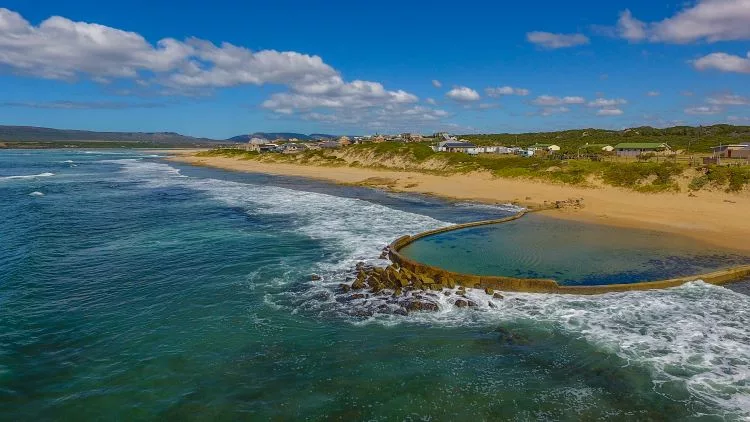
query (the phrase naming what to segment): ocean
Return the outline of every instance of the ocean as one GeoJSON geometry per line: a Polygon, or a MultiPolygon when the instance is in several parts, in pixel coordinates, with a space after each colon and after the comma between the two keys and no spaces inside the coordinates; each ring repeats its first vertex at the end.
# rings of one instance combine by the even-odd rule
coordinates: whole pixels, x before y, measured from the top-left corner
{"type": "Polygon", "coordinates": [[[467,294],[480,306],[460,309],[449,304],[446,295],[434,295],[439,311],[399,314],[380,298],[354,299],[339,289],[359,262],[386,265],[378,258],[383,247],[399,236],[457,223],[511,215],[517,208],[448,202],[424,196],[398,194],[292,178],[227,172],[168,163],[157,155],[126,150],[0,150],[0,420],[472,420],[747,420],[750,416],[750,289],[747,282],[725,288],[697,281],[669,290],[580,296],[508,293],[491,305],[482,291],[467,294]]]}

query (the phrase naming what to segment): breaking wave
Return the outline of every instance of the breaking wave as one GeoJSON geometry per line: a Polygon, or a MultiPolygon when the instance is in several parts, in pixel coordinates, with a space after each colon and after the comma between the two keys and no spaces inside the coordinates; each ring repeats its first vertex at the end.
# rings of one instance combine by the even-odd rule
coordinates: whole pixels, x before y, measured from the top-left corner
{"type": "Polygon", "coordinates": [[[466,297],[478,306],[460,309],[453,305],[458,298],[453,291],[422,293],[407,292],[406,297],[395,299],[388,293],[354,298],[340,290],[339,284],[351,279],[353,267],[360,261],[373,265],[387,265],[378,256],[382,247],[399,236],[445,226],[449,224],[427,216],[397,210],[361,200],[290,189],[184,176],[176,169],[166,164],[135,160],[114,160],[122,166],[126,175],[151,187],[178,186],[200,191],[213,199],[255,215],[286,215],[293,224],[278,230],[300,233],[323,242],[329,253],[312,269],[281,263],[283,276],[266,280],[260,271],[248,275],[249,285],[266,284],[278,287],[265,295],[266,305],[316,317],[344,319],[352,324],[422,324],[448,326],[492,326],[522,322],[540,325],[586,341],[598,348],[617,355],[627,362],[647,369],[652,375],[654,391],[669,397],[672,385],[680,385],[699,401],[724,410],[719,416],[731,418],[750,418],[750,297],[716,286],[697,281],[672,289],[586,296],[514,293],[503,293],[504,299],[494,298],[477,289],[468,290],[466,297]],[[417,298],[437,304],[437,312],[400,313],[400,301],[417,298]],[[320,273],[321,280],[310,281],[310,272],[320,273]]]}
{"type": "Polygon", "coordinates": [[[30,179],[42,177],[50,177],[55,175],[54,173],[46,172],[44,173],[37,174],[31,175],[17,175],[0,177],[0,180],[7,180],[26,179],[30,179]]]}

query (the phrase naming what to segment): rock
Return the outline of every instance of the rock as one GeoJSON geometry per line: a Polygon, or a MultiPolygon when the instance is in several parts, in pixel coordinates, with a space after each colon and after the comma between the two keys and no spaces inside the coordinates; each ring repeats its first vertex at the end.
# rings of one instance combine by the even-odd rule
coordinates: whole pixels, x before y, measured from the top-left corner
{"type": "Polygon", "coordinates": [[[430,302],[410,301],[406,306],[407,311],[437,311],[438,309],[436,304],[430,302]]]}
{"type": "Polygon", "coordinates": [[[365,284],[363,280],[357,279],[351,286],[352,289],[359,290],[364,288],[365,286],[365,284]]]}
{"type": "Polygon", "coordinates": [[[322,279],[322,277],[316,274],[312,274],[310,277],[311,280],[314,281],[318,281],[322,279]]]}
{"type": "Polygon", "coordinates": [[[344,292],[349,292],[351,290],[351,286],[348,285],[344,283],[343,283],[339,285],[340,289],[344,292]]]}
{"type": "Polygon", "coordinates": [[[455,293],[460,296],[465,296],[466,294],[466,292],[462,290],[460,290],[455,293]]]}
{"type": "Polygon", "coordinates": [[[451,292],[446,290],[445,292],[444,290],[444,295],[446,296],[450,296],[451,294],[451,292]]]}
{"type": "Polygon", "coordinates": [[[398,288],[394,291],[393,295],[394,297],[398,297],[402,295],[402,290],[399,288],[398,288]]]}
{"type": "Polygon", "coordinates": [[[485,293],[488,295],[492,295],[494,294],[494,290],[492,288],[488,287],[486,288],[485,289],[485,293]]]}
{"type": "Polygon", "coordinates": [[[361,261],[357,263],[355,268],[358,270],[363,270],[365,268],[366,264],[363,262],[361,261]]]}
{"type": "Polygon", "coordinates": [[[366,297],[365,294],[357,293],[356,294],[352,294],[349,298],[350,300],[363,299],[366,297]]]}
{"type": "Polygon", "coordinates": [[[497,309],[497,305],[496,305],[490,301],[489,300],[488,305],[489,307],[493,309],[497,309]]]}
{"type": "Polygon", "coordinates": [[[445,282],[445,283],[448,287],[452,289],[456,287],[456,284],[454,280],[452,279],[447,279],[445,282]]]}
{"type": "Polygon", "coordinates": [[[408,315],[408,313],[406,309],[403,308],[399,308],[393,311],[393,313],[397,315],[406,316],[408,315]]]}
{"type": "Polygon", "coordinates": [[[454,306],[455,306],[459,308],[463,308],[468,306],[468,302],[466,300],[460,299],[454,302],[454,306]]]}
{"type": "Polygon", "coordinates": [[[461,285],[459,287],[458,285],[458,290],[465,290],[465,287],[461,285]]]}
{"type": "Polygon", "coordinates": [[[468,306],[471,307],[476,307],[478,306],[475,302],[468,300],[470,301],[466,301],[468,302],[468,306]]]}
{"type": "Polygon", "coordinates": [[[504,299],[504,296],[499,293],[497,293],[497,292],[493,294],[493,299],[504,299]]]}

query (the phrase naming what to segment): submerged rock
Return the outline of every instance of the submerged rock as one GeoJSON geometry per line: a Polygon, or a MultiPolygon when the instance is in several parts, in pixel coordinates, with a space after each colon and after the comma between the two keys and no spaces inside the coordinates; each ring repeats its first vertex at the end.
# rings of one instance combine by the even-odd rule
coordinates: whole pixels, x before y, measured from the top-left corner
{"type": "Polygon", "coordinates": [[[351,286],[348,285],[344,283],[343,283],[339,285],[339,288],[344,292],[349,292],[351,290],[351,286]]]}
{"type": "Polygon", "coordinates": [[[493,294],[493,299],[504,299],[504,296],[499,293],[497,293],[497,292],[493,294]]]}
{"type": "Polygon", "coordinates": [[[492,295],[494,294],[494,290],[492,288],[488,287],[486,288],[485,289],[485,293],[488,295],[492,295]]]}
{"type": "Polygon", "coordinates": [[[459,308],[463,308],[468,306],[468,302],[465,300],[461,299],[454,301],[454,306],[458,307],[459,308]]]}
{"type": "Polygon", "coordinates": [[[414,300],[416,301],[410,301],[406,304],[405,309],[411,312],[416,311],[438,311],[438,306],[431,302],[424,302],[414,300]]]}
{"type": "Polygon", "coordinates": [[[312,274],[310,277],[311,281],[318,281],[322,279],[322,277],[316,274],[312,274]]]}

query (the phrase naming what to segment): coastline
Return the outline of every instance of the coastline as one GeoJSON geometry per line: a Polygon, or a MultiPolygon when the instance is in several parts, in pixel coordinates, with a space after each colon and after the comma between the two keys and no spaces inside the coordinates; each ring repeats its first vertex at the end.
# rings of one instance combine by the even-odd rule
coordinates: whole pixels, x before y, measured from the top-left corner
{"type": "Polygon", "coordinates": [[[254,161],[223,157],[199,157],[194,155],[195,151],[161,151],[170,154],[168,160],[192,165],[212,167],[227,170],[313,178],[337,183],[383,188],[398,192],[410,192],[432,195],[452,200],[463,200],[494,204],[513,203],[532,208],[549,207],[559,201],[582,199],[583,208],[567,207],[542,211],[547,216],[584,222],[630,228],[648,229],[687,236],[695,240],[744,252],[750,252],[750,226],[747,222],[747,213],[750,208],[750,193],[732,194],[713,191],[701,191],[692,196],[687,193],[641,193],[608,186],[591,188],[547,183],[532,180],[495,178],[488,174],[480,173],[440,176],[415,172],[352,167],[328,167],[254,161]]]}

